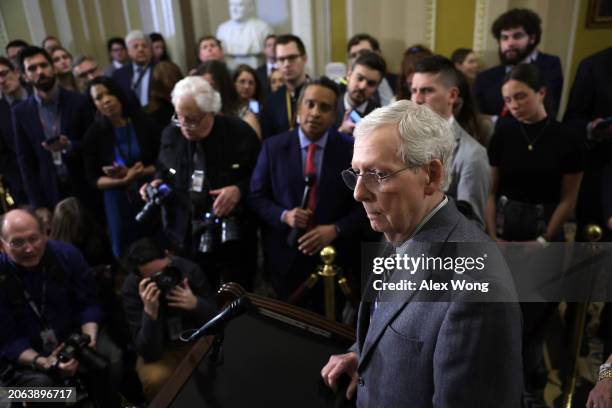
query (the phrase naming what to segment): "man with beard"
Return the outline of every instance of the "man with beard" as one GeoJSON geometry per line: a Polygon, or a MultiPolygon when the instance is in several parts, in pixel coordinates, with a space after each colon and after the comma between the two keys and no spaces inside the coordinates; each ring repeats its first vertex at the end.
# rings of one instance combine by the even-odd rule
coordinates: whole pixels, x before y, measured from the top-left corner
{"type": "Polygon", "coordinates": [[[512,9],[498,17],[492,25],[492,33],[499,43],[499,56],[502,64],[481,72],[476,78],[474,86],[474,93],[481,112],[485,114],[497,116],[505,116],[510,113],[505,109],[501,91],[503,80],[507,73],[516,65],[522,63],[533,63],[540,69],[547,83],[547,93],[550,117],[555,117],[558,110],[562,91],[563,76],[559,57],[543,53],[537,48],[541,38],[541,19],[536,13],[527,9],[512,9]]]}
{"type": "Polygon", "coordinates": [[[352,135],[356,123],[372,111],[381,106],[373,98],[381,81],[384,77],[386,69],[386,64],[382,57],[374,52],[364,51],[353,63],[348,74],[348,83],[345,89],[341,93],[337,106],[337,111],[336,126],[340,132],[352,135]]]}
{"type": "Polygon", "coordinates": [[[87,96],[66,90],[60,87],[55,75],[51,58],[43,48],[31,46],[22,50],[19,56],[21,69],[26,79],[34,88],[33,94],[13,108],[13,115],[17,156],[25,189],[32,205],[36,207],[46,207],[52,209],[59,200],[71,195],[75,195],[94,207],[96,194],[92,194],[85,181],[81,153],[81,141],[85,131],[93,119],[93,112],[87,96]]]}

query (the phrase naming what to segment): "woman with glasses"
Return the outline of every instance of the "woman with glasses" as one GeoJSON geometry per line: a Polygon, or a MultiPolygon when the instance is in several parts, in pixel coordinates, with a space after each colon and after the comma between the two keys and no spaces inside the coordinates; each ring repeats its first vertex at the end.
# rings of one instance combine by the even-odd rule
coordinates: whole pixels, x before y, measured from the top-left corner
{"type": "Polygon", "coordinates": [[[251,126],[261,140],[261,129],[258,118],[249,109],[248,103],[242,100],[235,87],[225,63],[215,60],[210,60],[200,65],[196,70],[196,74],[201,76],[220,94],[221,100],[221,113],[227,116],[240,118],[251,126]]]}
{"type": "Polygon", "coordinates": [[[111,78],[99,77],[90,82],[88,93],[97,109],[96,119],[88,129],[84,138],[84,153],[87,177],[91,184],[103,191],[106,216],[114,255],[119,259],[131,243],[142,237],[148,228],[135,222],[135,217],[143,205],[138,196],[138,188],[147,178],[151,177],[155,170],[154,165],[159,144],[159,128],[147,115],[138,110],[131,111],[123,93],[111,78]]]}
{"type": "MultiPolygon", "coordinates": [[[[485,214],[487,233],[496,241],[527,241],[538,242],[546,247],[548,241],[563,241],[563,225],[573,217],[576,202],[585,164],[585,146],[572,129],[550,117],[545,104],[546,90],[544,78],[535,64],[519,64],[510,71],[503,84],[502,93],[505,103],[512,117],[499,119],[488,147],[492,181],[485,214]]],[[[542,351],[548,321],[556,309],[557,303],[521,303],[524,321],[523,338],[524,377],[527,391],[532,393],[541,391],[546,383],[542,351]]],[[[554,271],[557,267],[550,258],[546,263],[546,268],[554,271]]],[[[528,266],[538,260],[525,257],[528,266]]]]}

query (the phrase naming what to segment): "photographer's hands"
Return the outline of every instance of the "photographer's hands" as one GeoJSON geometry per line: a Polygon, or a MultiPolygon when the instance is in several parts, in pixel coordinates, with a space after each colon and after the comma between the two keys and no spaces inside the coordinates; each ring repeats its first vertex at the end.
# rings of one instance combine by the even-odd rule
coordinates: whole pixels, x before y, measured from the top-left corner
{"type": "Polygon", "coordinates": [[[211,190],[209,192],[212,196],[216,196],[213,206],[214,213],[219,217],[223,217],[229,215],[234,209],[236,205],[239,201],[241,197],[240,189],[235,185],[231,185],[219,189],[211,190]]]}
{"type": "Polygon", "coordinates": [[[151,282],[151,279],[147,277],[141,280],[139,284],[139,293],[140,297],[143,302],[144,306],[144,312],[153,320],[157,320],[158,316],[159,308],[159,304],[160,290],[154,282],[151,282]]]}
{"type": "Polygon", "coordinates": [[[168,301],[168,306],[173,307],[179,308],[188,311],[195,310],[197,306],[197,299],[191,290],[188,284],[187,278],[184,278],[182,283],[178,285],[171,289],[169,293],[165,296],[168,301]]]}

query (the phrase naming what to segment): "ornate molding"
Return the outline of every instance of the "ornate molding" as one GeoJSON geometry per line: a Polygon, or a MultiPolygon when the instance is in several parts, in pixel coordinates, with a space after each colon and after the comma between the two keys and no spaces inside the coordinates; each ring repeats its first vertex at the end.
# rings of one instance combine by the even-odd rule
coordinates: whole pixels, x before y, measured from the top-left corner
{"type": "Polygon", "coordinates": [[[425,3],[425,34],[424,32],[425,44],[432,50],[434,50],[435,46],[436,15],[437,1],[435,0],[426,0],[425,3]]]}
{"type": "Polygon", "coordinates": [[[9,38],[5,23],[4,22],[4,18],[1,11],[0,12],[0,43],[1,49],[5,49],[5,47],[9,40],[9,38]]]}
{"type": "Polygon", "coordinates": [[[473,38],[473,43],[472,48],[476,53],[481,54],[485,51],[486,47],[486,37],[488,33],[487,17],[488,13],[488,0],[476,0],[475,5],[475,14],[473,38]]]}

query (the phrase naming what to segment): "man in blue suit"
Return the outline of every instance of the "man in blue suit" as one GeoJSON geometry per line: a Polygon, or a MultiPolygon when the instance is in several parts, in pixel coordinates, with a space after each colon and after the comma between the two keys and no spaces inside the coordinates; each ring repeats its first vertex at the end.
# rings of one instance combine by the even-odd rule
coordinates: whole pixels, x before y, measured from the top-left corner
{"type": "Polygon", "coordinates": [[[34,88],[33,94],[13,108],[13,117],[15,133],[16,151],[24,185],[31,204],[36,207],[46,207],[52,209],[59,200],[69,195],[75,195],[93,204],[93,196],[85,183],[81,151],[81,141],[85,131],[93,119],[93,112],[88,98],[84,95],[66,90],[60,87],[54,72],[51,58],[45,50],[37,47],[26,47],[20,54],[20,65],[26,79],[34,88]]]}
{"type": "Polygon", "coordinates": [[[128,50],[128,54],[132,63],[127,63],[113,73],[113,78],[122,89],[132,103],[131,95],[135,95],[141,107],[145,107],[149,104],[150,88],[153,75],[153,66],[151,45],[149,37],[144,35],[140,30],[135,30],[128,33],[125,40],[128,50]]]}
{"type": "Polygon", "coordinates": [[[280,299],[287,299],[321,262],[316,255],[325,245],[334,245],[338,253],[337,263],[344,267],[349,268],[346,258],[359,259],[355,254],[359,249],[359,233],[368,225],[364,211],[352,198],[350,192],[344,187],[340,172],[350,166],[353,146],[352,138],[337,132],[333,127],[335,119],[338,94],[337,84],[325,77],[305,84],[298,101],[299,128],[270,138],[264,141],[251,181],[250,206],[263,222],[262,234],[265,268],[270,275],[274,287],[280,299]],[[305,184],[305,176],[311,172],[316,176],[306,208],[302,208],[301,202],[305,184]],[[295,247],[289,246],[287,237],[292,229],[302,229],[306,231],[298,240],[295,247]]]}
{"type": "Polygon", "coordinates": [[[514,65],[522,63],[533,63],[541,70],[547,83],[548,111],[552,117],[556,116],[559,108],[563,81],[563,75],[559,57],[541,52],[537,48],[541,38],[541,19],[536,13],[527,9],[512,9],[498,17],[492,25],[492,33],[499,43],[499,54],[501,65],[496,66],[482,72],[475,78],[474,91],[481,113],[497,116],[505,116],[510,113],[505,110],[501,90],[504,78],[514,65]]]}

